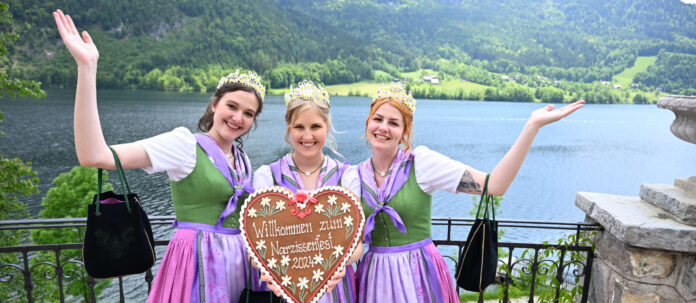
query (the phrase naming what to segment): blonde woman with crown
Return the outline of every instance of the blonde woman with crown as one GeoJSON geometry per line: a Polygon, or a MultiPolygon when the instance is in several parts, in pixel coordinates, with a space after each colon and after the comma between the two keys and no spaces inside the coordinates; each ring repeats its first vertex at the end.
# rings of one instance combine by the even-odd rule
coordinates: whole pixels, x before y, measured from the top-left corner
{"type": "MultiPolygon", "coordinates": [[[[323,154],[323,148],[328,144],[329,149],[338,154],[336,150],[336,143],[330,132],[332,128],[331,123],[329,93],[320,85],[315,85],[310,81],[304,81],[299,83],[297,87],[293,87],[285,94],[286,110],[285,118],[286,124],[285,140],[292,148],[292,152],[284,156],[277,161],[260,167],[254,174],[253,184],[256,190],[267,186],[278,185],[290,189],[294,194],[299,190],[310,191],[325,186],[331,186],[340,185],[348,188],[359,196],[360,188],[355,168],[323,154]]],[[[329,283],[333,290],[324,294],[318,302],[356,302],[353,265],[347,265],[344,276],[341,280],[341,274],[335,275],[329,283]]],[[[347,264],[354,264],[362,254],[362,246],[360,244],[347,264]]],[[[278,295],[278,286],[270,286],[278,295]]],[[[263,276],[263,281],[270,281],[270,277],[263,276]]]]}
{"type": "MultiPolygon", "coordinates": [[[[372,156],[358,165],[358,176],[361,181],[363,209],[367,218],[365,228],[365,241],[370,247],[358,265],[357,280],[360,302],[460,302],[453,281],[443,258],[431,240],[431,225],[432,193],[437,189],[457,193],[480,194],[487,174],[422,146],[412,148],[413,118],[416,102],[400,83],[392,83],[389,87],[383,86],[374,97],[366,123],[365,135],[372,150],[372,156]]],[[[534,111],[515,143],[490,174],[488,193],[494,195],[503,195],[516,175],[539,129],[568,115],[583,106],[584,101],[579,101],[555,111],[552,104],[534,111]]]]}
{"type": "MultiPolygon", "coordinates": [[[[118,156],[125,169],[142,169],[148,173],[166,171],[169,177],[177,228],[156,274],[147,302],[237,302],[243,288],[247,287],[249,263],[238,225],[239,208],[247,195],[252,191],[250,161],[242,149],[242,136],[248,132],[262,110],[265,89],[254,72],[242,73],[237,70],[221,80],[197,126],[204,134],[192,134],[187,128],[179,127],[170,132],[135,142],[111,146],[118,156]]],[[[114,158],[106,143],[101,129],[97,107],[96,73],[99,54],[95,45],[87,32],[79,33],[70,17],[59,10],[53,13],[60,34],[65,45],[77,63],[78,75],[74,116],[74,127],[76,152],[81,165],[115,170],[114,158]]]]}

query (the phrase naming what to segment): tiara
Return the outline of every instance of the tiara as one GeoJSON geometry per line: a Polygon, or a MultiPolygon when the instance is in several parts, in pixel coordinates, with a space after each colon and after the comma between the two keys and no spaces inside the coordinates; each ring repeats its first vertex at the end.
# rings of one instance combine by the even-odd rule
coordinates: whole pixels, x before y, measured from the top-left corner
{"type": "Polygon", "coordinates": [[[329,95],[325,88],[319,84],[314,85],[312,81],[306,80],[300,82],[296,88],[291,85],[289,91],[286,92],[284,97],[286,106],[295,100],[311,100],[315,102],[323,102],[330,106],[329,95]]]}
{"type": "Polygon", "coordinates": [[[221,78],[216,89],[220,89],[223,85],[231,83],[237,83],[254,89],[259,96],[262,102],[264,98],[266,90],[265,86],[261,82],[261,78],[255,73],[251,71],[245,74],[241,73],[238,68],[234,73],[231,73],[226,76],[221,78]]]}
{"type": "Polygon", "coordinates": [[[388,86],[382,85],[382,87],[378,89],[377,94],[373,98],[373,102],[378,99],[388,97],[395,99],[401,102],[405,105],[410,109],[412,113],[415,113],[416,107],[416,100],[412,97],[412,93],[409,91],[407,94],[402,83],[398,82],[393,82],[388,86]]]}

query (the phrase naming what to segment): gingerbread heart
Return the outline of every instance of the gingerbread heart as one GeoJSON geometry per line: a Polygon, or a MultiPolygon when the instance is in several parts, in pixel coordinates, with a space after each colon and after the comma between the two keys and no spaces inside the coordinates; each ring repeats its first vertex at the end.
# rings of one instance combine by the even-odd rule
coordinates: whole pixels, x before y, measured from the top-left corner
{"type": "Polygon", "coordinates": [[[258,190],[247,198],[241,210],[240,225],[244,241],[252,260],[263,273],[273,278],[273,283],[280,286],[284,299],[296,303],[317,302],[328,288],[327,283],[335,272],[343,270],[348,260],[361,240],[365,220],[360,201],[351,191],[344,187],[334,186],[323,187],[311,192],[300,191],[295,195],[284,187],[272,186],[258,190]]]}

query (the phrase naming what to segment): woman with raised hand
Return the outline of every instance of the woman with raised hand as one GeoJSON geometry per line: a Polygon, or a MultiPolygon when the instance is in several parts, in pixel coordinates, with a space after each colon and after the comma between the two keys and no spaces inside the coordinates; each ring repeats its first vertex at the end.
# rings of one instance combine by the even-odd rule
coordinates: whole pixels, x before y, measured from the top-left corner
{"type": "MultiPolygon", "coordinates": [[[[374,97],[366,123],[365,135],[372,149],[372,156],[358,165],[358,174],[361,181],[363,208],[367,217],[365,228],[365,241],[370,247],[358,265],[357,280],[360,302],[460,302],[453,281],[446,264],[431,239],[431,223],[432,193],[437,189],[455,193],[481,194],[487,174],[422,146],[412,149],[411,141],[416,100],[399,83],[393,83],[388,87],[382,87],[374,97]]],[[[524,160],[539,129],[543,126],[561,119],[583,106],[585,101],[579,101],[557,110],[551,104],[533,112],[515,143],[490,174],[488,193],[492,195],[503,195],[515,177],[524,160]]]]}
{"type": "MultiPolygon", "coordinates": [[[[255,122],[262,109],[265,88],[255,73],[241,73],[237,71],[221,79],[213,96],[198,124],[201,134],[192,134],[187,128],[179,127],[169,132],[135,142],[111,146],[118,156],[125,169],[141,168],[149,173],[167,171],[170,181],[172,198],[178,229],[169,244],[150,291],[148,302],[237,302],[243,288],[247,287],[249,264],[246,250],[238,228],[239,209],[243,200],[251,190],[251,169],[249,159],[241,148],[243,136],[255,122]]],[[[97,109],[96,77],[99,54],[95,45],[87,32],[79,33],[70,17],[59,10],[53,13],[60,35],[66,47],[77,63],[78,76],[74,115],[74,128],[76,152],[81,165],[115,170],[114,158],[103,136],[97,109]]]]}
{"type": "MultiPolygon", "coordinates": [[[[337,154],[335,140],[331,134],[331,123],[329,93],[320,85],[315,85],[310,81],[302,81],[295,87],[291,86],[289,91],[285,94],[286,112],[285,117],[286,127],[285,140],[292,148],[292,152],[269,165],[261,166],[254,174],[253,184],[256,190],[268,186],[277,185],[290,189],[294,194],[299,190],[311,191],[324,186],[333,186],[340,185],[346,187],[352,191],[359,197],[360,187],[355,168],[323,154],[323,149],[327,142],[330,150],[337,154]]],[[[353,264],[361,257],[363,248],[361,243],[351,257],[343,273],[337,273],[329,282],[329,286],[335,286],[333,290],[324,294],[319,302],[356,302],[353,264]]],[[[270,288],[278,294],[278,285],[271,285],[270,288]]],[[[262,280],[268,282],[271,278],[265,275],[262,280]]]]}

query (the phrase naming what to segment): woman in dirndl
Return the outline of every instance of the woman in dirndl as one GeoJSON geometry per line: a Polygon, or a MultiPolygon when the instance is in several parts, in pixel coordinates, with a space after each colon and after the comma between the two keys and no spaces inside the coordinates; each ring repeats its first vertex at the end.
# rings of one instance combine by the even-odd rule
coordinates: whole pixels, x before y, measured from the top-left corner
{"type": "MultiPolygon", "coordinates": [[[[284,156],[269,165],[261,166],[254,174],[253,184],[256,190],[268,186],[276,185],[284,187],[295,193],[301,190],[310,191],[326,186],[343,186],[351,190],[359,197],[360,187],[357,176],[357,170],[346,163],[341,162],[323,153],[325,145],[336,154],[340,155],[336,149],[336,143],[331,133],[330,101],[328,92],[320,85],[316,85],[309,81],[302,81],[295,87],[291,86],[289,90],[285,95],[286,111],[285,118],[286,125],[285,140],[292,148],[292,152],[284,156]]],[[[318,302],[325,303],[349,303],[356,302],[355,272],[352,264],[358,261],[362,253],[362,244],[360,243],[349,260],[344,272],[335,274],[328,283],[333,289],[322,296],[318,302]]],[[[273,291],[279,294],[277,285],[270,285],[273,291]]],[[[263,276],[263,281],[270,282],[270,276],[263,276]]]]}
{"type": "MultiPolygon", "coordinates": [[[[454,193],[481,194],[486,174],[423,146],[412,148],[411,140],[416,102],[400,83],[392,83],[389,87],[383,86],[374,98],[366,122],[365,135],[372,150],[371,157],[358,165],[358,176],[361,182],[363,208],[367,217],[365,228],[365,241],[370,247],[358,265],[357,278],[359,302],[459,302],[453,279],[443,258],[431,240],[431,223],[432,195],[435,190],[443,190],[454,193]]],[[[516,175],[539,129],[568,115],[584,105],[582,100],[556,110],[552,104],[533,112],[515,143],[490,174],[488,193],[492,195],[503,195],[516,175]]]]}
{"type": "MultiPolygon", "coordinates": [[[[238,70],[221,79],[212,98],[198,124],[201,133],[195,134],[185,127],[179,127],[169,132],[135,142],[110,146],[118,155],[124,169],[140,168],[149,173],[166,171],[169,177],[177,229],[160,264],[149,294],[148,302],[237,302],[243,288],[259,289],[258,282],[248,286],[249,261],[238,226],[239,210],[243,200],[253,190],[251,182],[252,169],[248,158],[242,149],[242,136],[247,133],[261,112],[265,90],[260,78],[254,72],[242,73],[238,70]]],[[[81,165],[115,170],[114,158],[103,136],[97,109],[97,62],[100,55],[88,32],[79,33],[70,17],[59,10],[53,13],[62,40],[77,63],[78,75],[75,105],[74,127],[76,152],[81,165]]],[[[258,281],[258,271],[252,280],[258,281]]]]}

